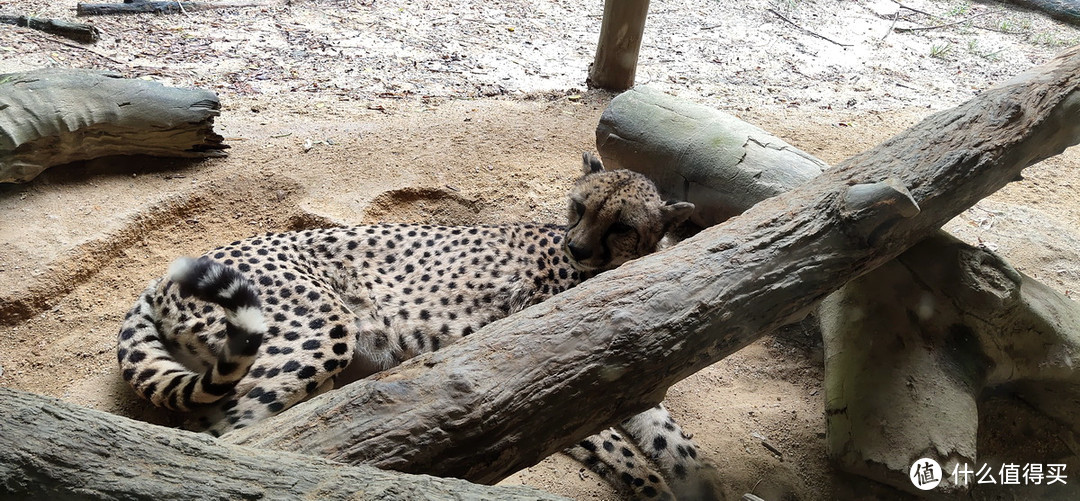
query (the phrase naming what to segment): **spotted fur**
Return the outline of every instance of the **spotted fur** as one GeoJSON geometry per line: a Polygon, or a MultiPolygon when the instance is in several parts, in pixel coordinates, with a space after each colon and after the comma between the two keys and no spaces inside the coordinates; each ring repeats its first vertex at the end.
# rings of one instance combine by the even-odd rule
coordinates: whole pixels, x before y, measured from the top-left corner
{"type": "MultiPolygon", "coordinates": [[[[489,323],[553,296],[598,273],[654,251],[667,230],[687,218],[694,207],[688,203],[664,204],[649,179],[629,171],[605,171],[600,161],[588,153],[583,157],[585,173],[571,189],[567,226],[524,224],[461,227],[397,224],[317,229],[257,236],[215,249],[197,260],[183,259],[174,264],[169,276],[152,282],[125,318],[119,334],[118,357],[122,375],[140,395],[155,404],[179,411],[196,411],[199,427],[217,436],[269,417],[315,394],[390,367],[419,354],[436,350],[472,333],[489,323]]],[[[632,469],[626,455],[611,468],[643,497],[660,497],[669,490],[660,478],[651,483],[642,457],[632,469]]],[[[598,467],[606,460],[601,453],[584,456],[598,467]]],[[[601,450],[617,433],[597,443],[601,450]]]]}

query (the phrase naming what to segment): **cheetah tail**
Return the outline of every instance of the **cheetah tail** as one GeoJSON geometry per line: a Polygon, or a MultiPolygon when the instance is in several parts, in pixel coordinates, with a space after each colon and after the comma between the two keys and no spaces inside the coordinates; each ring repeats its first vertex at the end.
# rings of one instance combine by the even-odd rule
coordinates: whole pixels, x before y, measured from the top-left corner
{"type": "Polygon", "coordinates": [[[125,320],[120,332],[118,358],[123,376],[139,394],[156,405],[186,412],[196,405],[212,403],[222,398],[247,374],[256,357],[267,327],[260,308],[261,304],[255,286],[236,269],[206,258],[194,259],[182,258],[170,265],[169,276],[178,285],[181,298],[193,296],[221,306],[225,312],[225,343],[214,365],[201,374],[178,362],[162,341],[159,298],[164,295],[165,287],[159,287],[160,282],[152,284],[141,296],[125,320]]]}

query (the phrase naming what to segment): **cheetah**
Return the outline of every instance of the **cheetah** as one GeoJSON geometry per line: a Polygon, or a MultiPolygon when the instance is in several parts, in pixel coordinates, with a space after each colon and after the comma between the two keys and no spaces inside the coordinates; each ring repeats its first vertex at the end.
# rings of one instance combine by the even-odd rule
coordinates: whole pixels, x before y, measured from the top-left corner
{"type": "MultiPolygon", "coordinates": [[[[595,275],[652,252],[669,229],[687,219],[695,206],[686,202],[664,203],[650,180],[629,170],[606,171],[598,158],[583,154],[583,172],[570,191],[566,226],[546,224],[514,224],[461,227],[414,224],[393,224],[315,229],[258,236],[220,247],[197,259],[182,258],[173,263],[167,277],[152,281],[126,316],[119,331],[117,355],[122,376],[140,396],[160,407],[196,415],[188,426],[219,436],[274,415],[309,397],[394,366],[421,353],[438,350],[491,322],[551,297],[595,275]]],[[[635,497],[666,497],[679,486],[669,486],[626,447],[620,433],[610,429],[566,451],[635,497]]],[[[661,406],[628,420],[622,428],[653,458],[666,476],[684,480],[704,463],[696,462],[696,449],[661,406]]]]}

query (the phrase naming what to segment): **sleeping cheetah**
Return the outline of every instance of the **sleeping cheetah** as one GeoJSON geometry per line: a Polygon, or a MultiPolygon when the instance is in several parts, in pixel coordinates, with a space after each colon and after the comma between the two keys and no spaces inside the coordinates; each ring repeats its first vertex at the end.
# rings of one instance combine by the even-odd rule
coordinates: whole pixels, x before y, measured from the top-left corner
{"type": "MultiPolygon", "coordinates": [[[[596,274],[656,250],[667,230],[688,218],[694,206],[686,202],[664,204],[649,179],[629,171],[606,171],[595,156],[584,154],[584,173],[571,190],[567,226],[527,224],[463,227],[398,224],[318,229],[253,237],[214,250],[198,259],[180,259],[171,266],[169,277],[153,281],[126,316],[119,333],[118,358],[123,378],[143,397],[160,406],[179,411],[197,411],[195,426],[217,436],[269,417],[313,395],[391,367],[421,353],[437,350],[489,323],[551,297],[596,274]]],[[[634,459],[631,450],[612,444],[623,438],[610,429],[567,452],[643,498],[667,494],[669,486],[634,459]]],[[[700,468],[693,445],[684,437],[661,406],[627,421],[629,435],[655,457],[664,474],[686,480],[688,469],[700,468]]]]}

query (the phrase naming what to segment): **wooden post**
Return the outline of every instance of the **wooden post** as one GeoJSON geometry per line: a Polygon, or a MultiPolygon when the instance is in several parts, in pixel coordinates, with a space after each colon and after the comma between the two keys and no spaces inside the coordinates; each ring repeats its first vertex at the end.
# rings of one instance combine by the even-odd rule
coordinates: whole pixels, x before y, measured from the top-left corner
{"type": "Polygon", "coordinates": [[[627,90],[634,85],[637,61],[649,4],[649,0],[606,0],[600,36],[594,61],[590,68],[587,84],[591,87],[597,87],[615,91],[627,90]]]}

